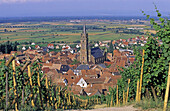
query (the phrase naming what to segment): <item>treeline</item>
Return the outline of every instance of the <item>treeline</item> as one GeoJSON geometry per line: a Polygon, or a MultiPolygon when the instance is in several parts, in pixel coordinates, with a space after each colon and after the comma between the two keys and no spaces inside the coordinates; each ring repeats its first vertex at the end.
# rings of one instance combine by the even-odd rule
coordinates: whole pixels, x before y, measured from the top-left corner
{"type": "Polygon", "coordinates": [[[16,42],[13,43],[8,41],[7,42],[0,44],[0,52],[7,54],[10,54],[11,51],[17,51],[17,47],[18,43],[16,42]]]}

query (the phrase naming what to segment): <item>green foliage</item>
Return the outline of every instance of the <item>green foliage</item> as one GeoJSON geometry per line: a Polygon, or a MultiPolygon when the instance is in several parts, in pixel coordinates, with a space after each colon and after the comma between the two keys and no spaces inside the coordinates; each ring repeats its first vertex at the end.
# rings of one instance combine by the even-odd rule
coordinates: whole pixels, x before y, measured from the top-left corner
{"type": "Polygon", "coordinates": [[[18,43],[17,42],[13,43],[8,41],[7,42],[0,44],[0,52],[8,54],[7,53],[9,54],[11,51],[17,51],[17,45],[18,43]]]}
{"type": "Polygon", "coordinates": [[[20,68],[22,66],[16,66],[16,75],[17,86],[16,88],[18,97],[15,100],[14,91],[13,83],[14,85],[13,78],[13,68],[11,62],[9,67],[5,66],[6,61],[5,59],[1,62],[0,69],[0,109],[5,109],[5,104],[6,88],[5,90],[6,82],[6,78],[5,74],[7,71],[9,78],[8,77],[9,91],[9,100],[8,98],[9,104],[8,109],[15,109],[14,104],[16,101],[18,104],[18,109],[21,110],[43,110],[70,109],[87,109],[92,105],[95,103],[89,100],[88,99],[90,98],[84,98],[77,97],[69,92],[68,92],[66,87],[61,89],[61,87],[54,84],[53,85],[50,78],[48,78],[46,85],[46,80],[43,73],[41,73],[41,69],[42,65],[41,65],[39,60],[38,60],[33,63],[31,63],[31,77],[32,78],[28,77],[28,73],[26,69],[23,73],[20,68]],[[25,102],[23,106],[22,104],[22,92],[24,86],[24,100],[25,102]],[[31,103],[31,100],[33,100],[35,106],[33,107],[31,103]],[[38,79],[41,79],[40,86],[38,84],[38,79]],[[88,100],[88,101],[89,102],[85,103],[81,100],[88,100]],[[30,78],[32,81],[32,86],[30,83],[30,78]],[[31,94],[33,95],[31,98],[31,94]]]}
{"type": "MultiPolygon", "coordinates": [[[[140,107],[145,110],[150,109],[160,111],[162,111],[164,103],[164,101],[160,98],[157,100],[160,102],[156,102],[152,99],[154,98],[143,98],[141,101],[135,104],[135,107],[140,107]]],[[[167,107],[168,110],[166,111],[169,111],[170,105],[169,101],[167,106],[168,108],[167,107]]]]}
{"type": "MultiPolygon", "coordinates": [[[[161,14],[159,12],[155,6],[157,14],[160,23],[155,22],[154,18],[150,18],[150,22],[151,24],[157,32],[155,37],[148,35],[149,37],[144,47],[139,47],[135,49],[134,50],[136,57],[135,56],[135,61],[130,67],[126,68],[122,68],[123,70],[124,71],[120,71],[122,78],[118,81],[119,97],[122,103],[123,95],[123,89],[126,93],[128,85],[127,84],[129,78],[131,81],[129,85],[130,89],[129,90],[129,96],[128,100],[132,99],[134,100],[136,96],[137,84],[137,80],[141,79],[140,78],[142,62],[142,52],[143,48],[145,50],[144,59],[143,75],[142,88],[142,96],[144,96],[146,91],[146,87],[148,89],[150,94],[152,95],[151,85],[153,87],[156,93],[156,96],[162,98],[163,100],[163,96],[165,92],[167,80],[168,71],[169,67],[170,57],[170,21],[161,18],[161,14]],[[158,44],[158,41],[162,41],[162,44],[158,44]]],[[[145,14],[143,10],[142,12],[147,18],[148,20],[150,16],[145,14]]],[[[114,94],[113,98],[114,102],[116,102],[115,98],[116,96],[114,94]]],[[[111,95],[113,91],[114,90],[110,90],[111,95]]]]}
{"type": "Polygon", "coordinates": [[[109,50],[107,50],[111,53],[113,53],[113,46],[112,42],[113,42],[112,40],[109,44],[109,50]]]}

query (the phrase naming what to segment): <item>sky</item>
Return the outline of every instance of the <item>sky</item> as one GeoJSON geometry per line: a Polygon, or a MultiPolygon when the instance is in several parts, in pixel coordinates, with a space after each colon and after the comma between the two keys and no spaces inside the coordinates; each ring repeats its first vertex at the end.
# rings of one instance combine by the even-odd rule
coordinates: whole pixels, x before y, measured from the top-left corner
{"type": "Polygon", "coordinates": [[[169,3],[170,5],[170,0],[0,0],[0,17],[20,17],[41,16],[143,16],[143,15],[140,10],[144,10],[147,14],[153,15],[151,16],[156,16],[156,14],[154,4],[156,4],[156,5],[164,17],[165,16],[170,16],[170,10],[169,3]]]}

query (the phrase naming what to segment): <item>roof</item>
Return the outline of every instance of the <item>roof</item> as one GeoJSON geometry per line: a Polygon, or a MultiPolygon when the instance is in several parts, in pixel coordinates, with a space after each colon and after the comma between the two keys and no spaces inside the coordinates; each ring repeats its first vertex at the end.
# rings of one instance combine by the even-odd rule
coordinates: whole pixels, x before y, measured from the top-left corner
{"type": "Polygon", "coordinates": [[[66,72],[71,68],[67,65],[61,65],[60,70],[60,72],[66,72]]]}
{"type": "Polygon", "coordinates": [[[104,57],[103,56],[104,51],[99,48],[100,47],[94,47],[96,48],[92,48],[91,51],[91,55],[95,57],[96,58],[104,57]]]}
{"type": "Polygon", "coordinates": [[[97,64],[103,68],[107,68],[105,64],[97,64]]]}
{"type": "Polygon", "coordinates": [[[120,75],[120,73],[118,72],[113,72],[114,75],[120,75]]]}
{"type": "Polygon", "coordinates": [[[90,96],[98,95],[96,96],[101,96],[101,92],[98,90],[94,91],[91,95],[90,93],[90,96]]]}
{"type": "Polygon", "coordinates": [[[89,68],[90,70],[89,65],[80,65],[75,69],[78,70],[89,70],[89,68]]]}
{"type": "Polygon", "coordinates": [[[103,84],[105,80],[105,78],[88,78],[90,79],[86,79],[85,81],[90,84],[103,84]]]}
{"type": "Polygon", "coordinates": [[[41,70],[45,73],[48,73],[50,71],[49,67],[45,67],[41,70]]]}
{"type": "Polygon", "coordinates": [[[50,46],[54,46],[54,44],[48,44],[48,48],[50,46]]]}

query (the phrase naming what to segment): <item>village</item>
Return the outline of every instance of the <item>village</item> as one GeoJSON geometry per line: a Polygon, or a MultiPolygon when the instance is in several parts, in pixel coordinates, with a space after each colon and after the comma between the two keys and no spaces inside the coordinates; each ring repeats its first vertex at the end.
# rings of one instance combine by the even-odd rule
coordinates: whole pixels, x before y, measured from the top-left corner
{"type": "MultiPolygon", "coordinates": [[[[76,44],[76,48],[72,48],[72,47],[66,44],[61,44],[55,45],[50,43],[45,47],[41,47],[35,43],[31,43],[32,46],[35,46],[33,50],[30,46],[27,50],[25,46],[23,46],[21,51],[11,51],[11,54],[0,54],[0,59],[4,59],[8,60],[11,55],[12,54],[16,54],[16,63],[18,66],[23,64],[27,61],[31,61],[32,63],[37,60],[40,60],[42,65],[42,69],[41,73],[46,74],[49,80],[53,83],[62,87],[67,87],[73,94],[87,96],[92,96],[96,95],[100,96],[102,95],[107,95],[109,91],[109,87],[115,87],[118,81],[121,77],[120,71],[122,70],[122,67],[125,68],[129,67],[135,61],[135,57],[132,46],[143,46],[147,41],[147,37],[142,36],[142,37],[131,38],[127,40],[123,39],[116,40],[112,41],[99,41],[98,43],[90,44],[93,48],[91,50],[88,43],[88,34],[86,30],[85,25],[81,35],[81,43],[76,44]],[[113,52],[109,52],[109,45],[107,44],[111,44],[113,48],[113,52]],[[59,52],[51,51],[49,50],[58,49],[62,47],[59,52]],[[99,47],[105,47],[105,50],[103,50],[99,47]]],[[[160,44],[162,42],[158,41],[160,44]]]]}

